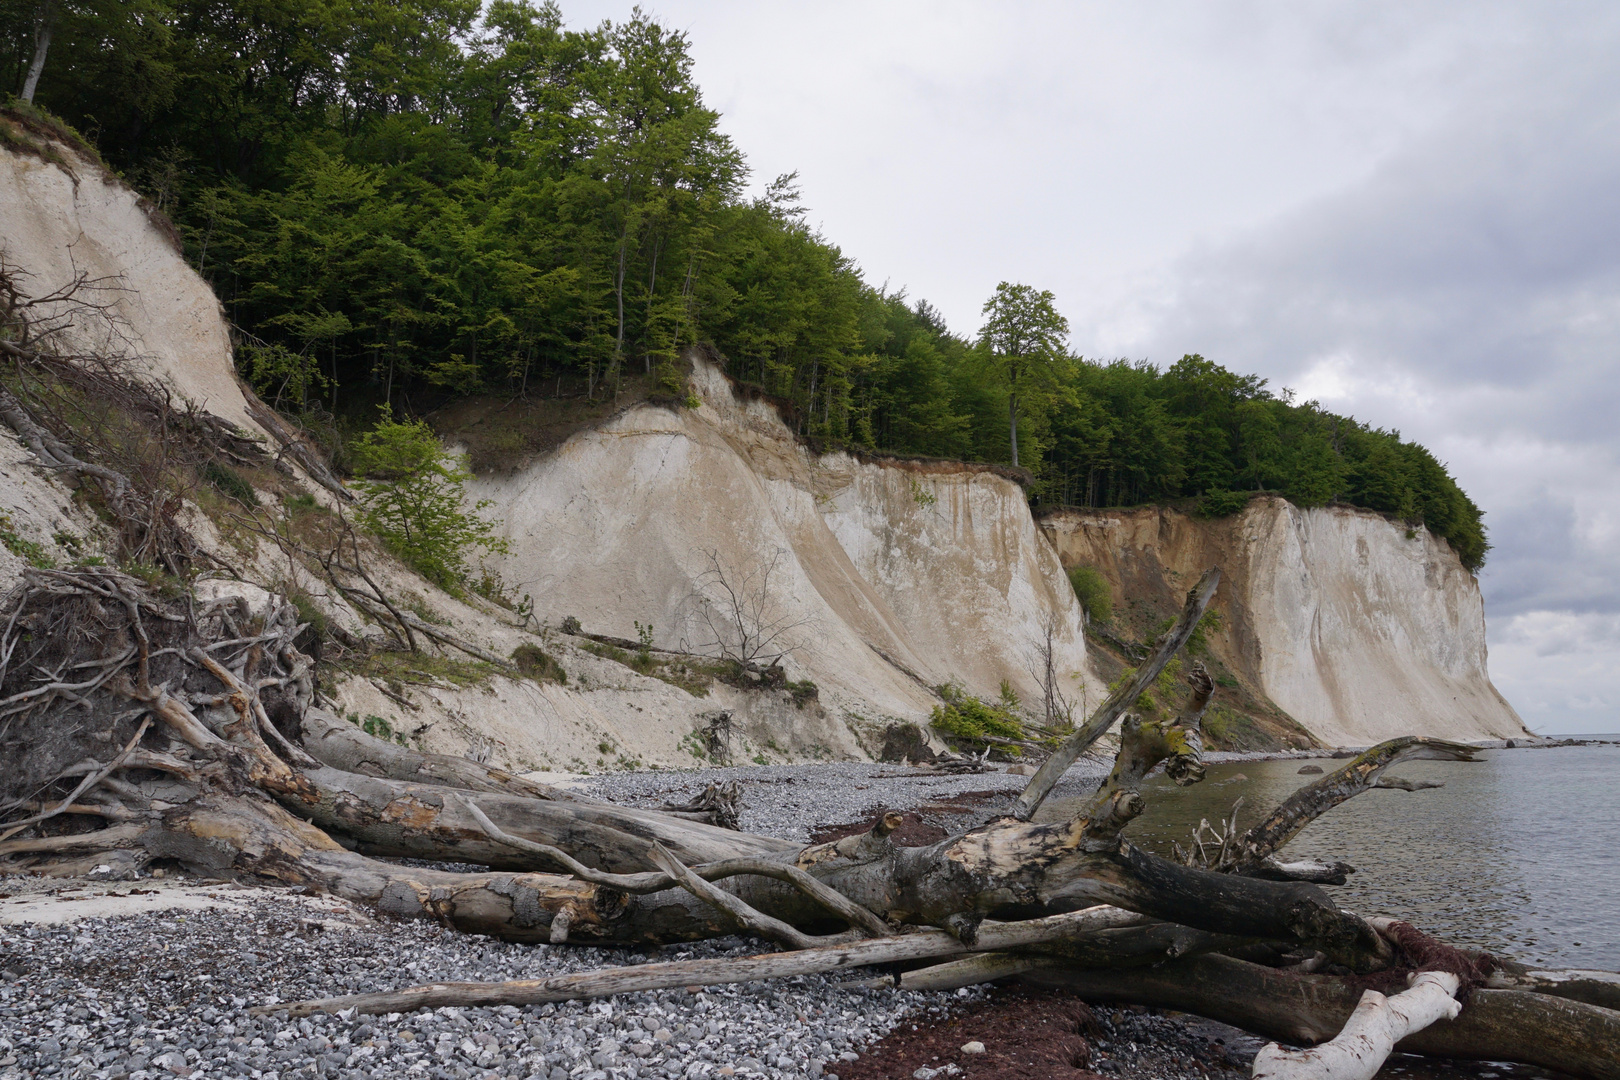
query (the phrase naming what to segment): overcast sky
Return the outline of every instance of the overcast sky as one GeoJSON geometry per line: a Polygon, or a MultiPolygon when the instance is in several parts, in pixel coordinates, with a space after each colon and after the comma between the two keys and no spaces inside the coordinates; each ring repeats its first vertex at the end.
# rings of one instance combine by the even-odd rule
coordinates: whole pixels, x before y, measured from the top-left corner
{"type": "MultiPolygon", "coordinates": [[[[1494,681],[1536,731],[1620,731],[1620,4],[1606,3],[1048,3],[782,3],[661,0],[645,8],[691,37],[700,86],[753,167],[755,186],[797,169],[812,218],[867,274],[939,306],[956,332],[976,331],[980,305],[1001,279],[1054,290],[1082,355],[1168,362],[1193,351],[1429,445],[1485,510],[1494,549],[1483,572],[1494,681]]],[[[626,17],[629,4],[563,2],[572,25],[626,17]]]]}

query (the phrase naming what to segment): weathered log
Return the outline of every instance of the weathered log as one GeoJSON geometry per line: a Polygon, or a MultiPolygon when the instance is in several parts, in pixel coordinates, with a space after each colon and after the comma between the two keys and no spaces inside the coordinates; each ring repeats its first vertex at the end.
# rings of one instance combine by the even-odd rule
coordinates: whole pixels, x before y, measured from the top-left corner
{"type": "MultiPolygon", "coordinates": [[[[270,787],[293,812],[354,841],[359,851],[370,855],[465,862],[518,870],[533,868],[533,856],[491,839],[462,803],[458,788],[375,777],[324,767],[299,771],[302,786],[285,793],[270,787]]],[[[705,863],[730,858],[794,852],[798,844],[734,831],[649,811],[609,804],[534,799],[497,793],[477,793],[479,808],[505,832],[570,852],[580,863],[617,872],[648,870],[646,843],[660,842],[686,864],[705,863]]]]}
{"type": "Polygon", "coordinates": [[[1372,1080],[1398,1042],[1442,1019],[1454,1019],[1463,1007],[1455,998],[1461,980],[1454,973],[1429,971],[1414,975],[1409,989],[1390,997],[1373,990],[1366,990],[1339,1034],[1314,1048],[1286,1051],[1273,1041],[1258,1052],[1253,1067],[1254,1080],[1372,1080]]]}
{"type": "Polygon", "coordinates": [[[1202,739],[1198,724],[1213,691],[1213,682],[1201,665],[1195,664],[1187,676],[1193,692],[1181,713],[1172,721],[1148,720],[1128,715],[1121,724],[1120,743],[1113,769],[1098,790],[1083,803],[1079,812],[1089,817],[1100,812],[1122,792],[1138,792],[1142,782],[1162,761],[1168,775],[1181,787],[1202,781],[1205,775],[1202,739]]]}
{"type": "Polygon", "coordinates": [[[1189,640],[1219,584],[1220,570],[1212,566],[1189,592],[1181,616],[1159,641],[1151,656],[1141,665],[1133,679],[1113,693],[1084,724],[1041,765],[1014,806],[1011,816],[1024,821],[1029,821],[1060,778],[1082,753],[1108,730],[1155,680],[1168,662],[1189,640]]]}
{"type": "MultiPolygon", "coordinates": [[[[1297,1045],[1310,1045],[1330,1039],[1342,1029],[1361,996],[1361,989],[1348,980],[1327,976],[1287,973],[1228,957],[1208,955],[1152,967],[1127,970],[1071,969],[1053,961],[1019,977],[1037,985],[1060,985],[1073,989],[1089,1001],[1137,1004],[1190,1012],[1297,1045]]],[[[1457,1019],[1438,1022],[1398,1043],[1399,1051],[1462,1059],[1518,1061],[1596,1080],[1620,1080],[1620,1012],[1525,990],[1475,990],[1457,1019]]]]}
{"type": "Polygon", "coordinates": [[[1498,970],[1487,977],[1486,986],[1493,989],[1516,989],[1565,998],[1620,1011],[1620,973],[1595,970],[1531,970],[1512,965],[1513,970],[1498,970]]]}
{"type": "MultiPolygon", "coordinates": [[[[257,1012],[285,1012],[294,1017],[320,1012],[356,1011],[371,1014],[453,1006],[523,1005],[611,996],[616,994],[678,987],[732,984],[968,953],[971,947],[939,930],[921,930],[901,936],[748,957],[636,965],[534,980],[521,980],[498,983],[454,983],[417,986],[401,990],[258,1007],[257,1012]]],[[[1093,908],[1040,919],[1011,923],[986,922],[980,930],[984,948],[999,949],[1079,936],[1136,919],[1133,914],[1109,908],[1093,908]]]]}
{"type": "MultiPolygon", "coordinates": [[[[853,927],[859,927],[872,936],[888,936],[892,931],[878,916],[847,899],[797,867],[756,858],[743,858],[701,865],[691,870],[707,883],[746,874],[787,882],[853,927]]],[[[611,874],[585,866],[561,850],[503,833],[469,798],[464,803],[488,835],[499,842],[550,859],[581,880],[640,895],[677,887],[676,875],[662,871],[638,874],[611,874]]],[[[655,864],[660,859],[659,852],[653,852],[655,864]]]]}
{"type": "Polygon", "coordinates": [[[900,848],[870,833],[808,848],[797,863],[848,898],[892,919],[948,927],[971,942],[974,922],[985,917],[1012,918],[1086,904],[1111,904],[1205,931],[1248,938],[1281,938],[1313,943],[1341,961],[1365,969],[1390,956],[1389,946],[1365,920],[1338,907],[1321,887],[1300,883],[1275,883],[1182,866],[1137,849],[1118,835],[1120,826],[1142,811],[1141,796],[1125,791],[1102,813],[1057,824],[1030,824],[1005,819],[921,848],[900,848]]]}
{"type": "Polygon", "coordinates": [[[415,783],[440,784],[469,791],[503,794],[552,801],[598,802],[552,786],[532,781],[469,759],[447,755],[417,752],[370,735],[354,724],[344,722],[325,709],[310,707],[305,710],[298,724],[302,747],[321,763],[342,771],[415,783]]]}

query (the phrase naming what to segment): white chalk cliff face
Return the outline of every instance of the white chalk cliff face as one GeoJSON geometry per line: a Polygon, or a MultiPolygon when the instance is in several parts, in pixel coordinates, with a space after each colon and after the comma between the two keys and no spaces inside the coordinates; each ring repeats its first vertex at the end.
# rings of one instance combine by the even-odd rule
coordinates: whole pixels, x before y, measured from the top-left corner
{"type": "Polygon", "coordinates": [[[863,460],[841,453],[818,455],[800,445],[768,403],[739,400],[716,365],[693,353],[693,388],[703,404],[696,409],[640,405],[507,476],[476,481],[476,495],[490,500],[512,552],[500,567],[504,577],[535,597],[537,611],[553,623],[572,614],[590,631],[634,638],[634,622],[652,623],[658,647],[702,648],[711,633],[702,613],[723,601],[716,564],[733,587],[750,594],[769,568],[762,623],[783,626],[789,675],[818,683],[822,706],[854,726],[887,718],[923,719],[938,702],[928,687],[954,681],[973,694],[994,699],[1005,680],[1032,706],[1040,702],[1033,652],[1047,622],[1053,624],[1055,661],[1067,693],[1078,697],[1088,668],[1079,609],[1053,550],[1039,536],[1019,485],[982,466],[863,460]]]}
{"type": "Polygon", "coordinates": [[[1522,721],[1488,679],[1483,603],[1477,582],[1443,540],[1371,512],[1345,507],[1300,509],[1279,498],[1260,498],[1233,518],[1204,522],[1172,510],[1064,511],[1043,518],[1042,526],[1066,565],[1094,565],[1116,584],[1116,599],[1140,590],[1186,588],[1207,565],[1220,564],[1225,578],[1215,601],[1229,620],[1216,645],[1222,659],[1323,742],[1332,745],[1367,745],[1408,733],[1465,740],[1525,736],[1522,721]]]}
{"type": "MultiPolygon", "coordinates": [[[[111,351],[132,355],[187,401],[253,433],[260,434],[234,375],[228,331],[217,297],[185,260],[172,236],[147,212],[142,197],[67,146],[52,144],[66,165],[10,150],[0,151],[0,260],[28,274],[24,284],[30,296],[42,296],[70,284],[81,273],[93,284],[80,298],[113,305],[123,340],[111,351]]],[[[102,342],[80,339],[78,347],[94,348],[102,342]]]]}

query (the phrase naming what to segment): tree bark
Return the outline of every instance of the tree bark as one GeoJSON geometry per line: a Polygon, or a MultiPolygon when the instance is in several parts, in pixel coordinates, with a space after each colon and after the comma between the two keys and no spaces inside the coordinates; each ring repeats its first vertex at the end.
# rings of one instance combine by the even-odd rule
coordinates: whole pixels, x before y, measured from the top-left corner
{"type": "Polygon", "coordinates": [[[302,747],[323,764],[348,772],[415,783],[440,784],[467,791],[502,794],[548,801],[597,802],[551,786],[531,781],[465,758],[417,752],[367,734],[356,725],[342,721],[325,709],[310,706],[302,716],[299,733],[302,747]]]}
{"type": "Polygon", "coordinates": [[[33,104],[38,82],[42,73],[53,34],[56,14],[54,0],[42,0],[36,15],[34,31],[34,52],[24,82],[21,95],[23,101],[33,104]]]}

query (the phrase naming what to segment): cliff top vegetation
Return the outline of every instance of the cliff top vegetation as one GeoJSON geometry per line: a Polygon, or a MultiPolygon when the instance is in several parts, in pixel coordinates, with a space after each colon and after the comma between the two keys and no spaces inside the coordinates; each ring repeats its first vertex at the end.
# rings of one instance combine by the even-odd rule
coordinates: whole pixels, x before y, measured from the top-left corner
{"type": "Polygon", "coordinates": [[[982,333],[954,334],[927,302],[867,284],[852,259],[810,226],[792,174],[746,198],[747,164],[696,87],[687,39],[637,10],[627,21],[569,30],[556,4],[435,0],[412,6],[364,0],[83,0],[0,0],[0,90],[23,93],[86,134],[100,154],[178,224],[192,265],[212,283],[241,334],[238,364],[265,397],[319,429],[359,432],[387,405],[422,416],[454,399],[484,394],[594,398],[615,393],[629,380],[683,394],[682,348],[702,341],[728,356],[731,374],[789,402],[801,435],[866,449],[1023,465],[1036,503],[1100,506],[1195,498],[1206,514],[1233,513],[1253,491],[1275,491],[1302,505],[1346,502],[1396,515],[1446,538],[1469,568],[1481,566],[1488,547],[1479,509],[1425,448],[1194,355],[1167,367],[1073,356],[1047,294],[1007,284],[997,298],[1022,303],[1035,334],[1021,338],[993,302],[982,333]]]}

